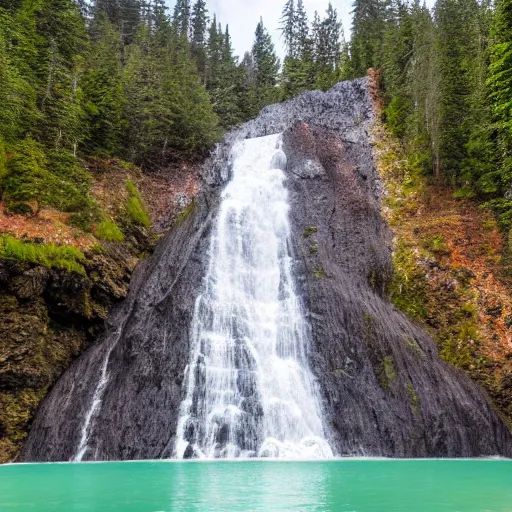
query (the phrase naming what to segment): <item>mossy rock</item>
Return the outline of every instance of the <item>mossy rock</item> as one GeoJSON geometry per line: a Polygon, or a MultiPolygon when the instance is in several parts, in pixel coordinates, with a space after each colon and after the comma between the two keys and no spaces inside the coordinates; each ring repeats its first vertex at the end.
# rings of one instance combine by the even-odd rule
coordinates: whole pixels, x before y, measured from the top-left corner
{"type": "Polygon", "coordinates": [[[306,238],[308,238],[314,234],[317,233],[318,229],[318,228],[314,226],[309,226],[311,227],[306,227],[303,233],[303,237],[306,238]]]}
{"type": "Polygon", "coordinates": [[[386,356],[380,365],[378,376],[379,385],[380,385],[382,389],[387,390],[398,376],[394,360],[392,356],[386,356]]]}

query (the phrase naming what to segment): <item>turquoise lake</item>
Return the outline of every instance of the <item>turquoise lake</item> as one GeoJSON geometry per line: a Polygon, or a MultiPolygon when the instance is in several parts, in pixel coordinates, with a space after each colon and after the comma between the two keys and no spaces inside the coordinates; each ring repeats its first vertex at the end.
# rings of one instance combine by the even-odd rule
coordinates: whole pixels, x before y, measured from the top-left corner
{"type": "Polygon", "coordinates": [[[291,511],[314,512],[512,512],[512,461],[503,460],[347,460],[308,462],[249,461],[245,462],[154,462],[10,465],[0,467],[0,511],[70,512],[74,511],[165,512],[258,512],[291,511]]]}

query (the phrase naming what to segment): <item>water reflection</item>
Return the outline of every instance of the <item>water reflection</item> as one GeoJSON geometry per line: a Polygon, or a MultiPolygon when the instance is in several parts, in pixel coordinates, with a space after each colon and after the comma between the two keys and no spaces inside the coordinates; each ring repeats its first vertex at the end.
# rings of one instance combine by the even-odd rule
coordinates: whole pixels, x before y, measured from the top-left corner
{"type": "Polygon", "coordinates": [[[193,462],[177,465],[172,473],[172,491],[170,511],[197,512],[213,511],[218,512],[270,512],[291,511],[326,512],[330,510],[328,506],[328,493],[329,469],[325,463],[309,463],[248,461],[243,463],[223,462],[193,462]],[[307,464],[307,472],[303,465],[307,464]]]}

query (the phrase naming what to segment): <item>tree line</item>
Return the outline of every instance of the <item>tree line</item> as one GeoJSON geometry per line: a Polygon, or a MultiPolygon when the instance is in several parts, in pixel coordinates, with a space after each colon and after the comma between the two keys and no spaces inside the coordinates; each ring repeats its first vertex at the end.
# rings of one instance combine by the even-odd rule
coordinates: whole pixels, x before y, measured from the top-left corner
{"type": "Polygon", "coordinates": [[[0,192],[5,202],[35,200],[77,213],[87,208],[91,201],[88,194],[90,177],[82,162],[84,157],[118,157],[147,169],[165,166],[174,161],[204,155],[226,130],[254,116],[267,104],[285,100],[309,89],[327,89],[340,80],[364,76],[370,67],[381,69],[385,121],[406,147],[412,166],[458,187],[458,194],[483,198],[497,211],[503,228],[512,224],[512,0],[438,0],[432,10],[414,0],[354,0],[351,41],[346,42],[336,8],[329,2],[324,13],[309,20],[302,0],[284,0],[280,28],[287,55],[280,63],[272,40],[261,19],[257,25],[252,49],[240,58],[234,54],[228,25],[222,25],[204,0],[178,0],[170,13],[162,0],[0,0],[0,192]]]}
{"type": "Polygon", "coordinates": [[[512,226],[512,0],[438,0],[431,11],[417,0],[410,2],[395,0],[356,0],[354,5],[350,61],[346,77],[361,76],[369,67],[380,68],[385,99],[385,120],[393,132],[403,142],[412,164],[419,170],[456,187],[458,196],[479,197],[496,211],[502,227],[508,229],[512,226]]]}

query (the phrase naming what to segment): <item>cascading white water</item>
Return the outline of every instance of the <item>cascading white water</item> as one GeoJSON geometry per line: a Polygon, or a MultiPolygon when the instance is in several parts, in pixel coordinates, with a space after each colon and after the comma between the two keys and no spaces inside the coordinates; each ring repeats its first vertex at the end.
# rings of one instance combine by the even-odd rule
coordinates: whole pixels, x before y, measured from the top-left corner
{"type": "Polygon", "coordinates": [[[331,448],[325,439],[316,384],[307,364],[307,350],[309,331],[302,304],[296,292],[292,276],[288,195],[284,186],[286,157],[281,148],[281,134],[241,141],[233,147],[233,177],[222,194],[219,214],[211,238],[209,266],[203,292],[196,301],[192,330],[192,352],[185,382],[186,396],[182,403],[177,431],[176,454],[178,458],[203,457],[207,458],[264,457],[295,458],[332,458],[331,448]]]}

